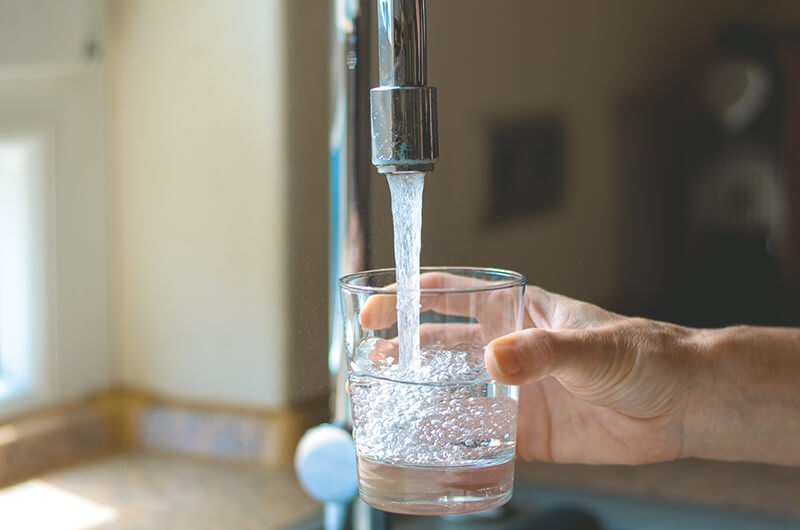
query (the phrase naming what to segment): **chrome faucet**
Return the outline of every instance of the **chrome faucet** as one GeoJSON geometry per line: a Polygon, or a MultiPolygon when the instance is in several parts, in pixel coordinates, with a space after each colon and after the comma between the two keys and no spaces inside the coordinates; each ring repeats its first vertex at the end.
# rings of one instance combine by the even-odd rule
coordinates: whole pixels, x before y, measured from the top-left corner
{"type": "Polygon", "coordinates": [[[370,4],[376,0],[334,0],[331,88],[333,109],[330,142],[330,196],[331,200],[329,321],[330,331],[329,365],[332,389],[332,423],[311,428],[300,442],[295,458],[295,466],[301,483],[312,496],[324,503],[324,530],[383,530],[387,523],[385,514],[369,507],[357,498],[357,481],[349,402],[346,390],[346,360],[339,302],[338,280],[342,275],[367,269],[370,265],[369,198],[370,171],[368,153],[371,135],[372,161],[380,173],[431,172],[438,157],[438,138],[435,88],[427,86],[426,20],[425,0],[377,0],[379,68],[380,86],[369,91],[369,44],[370,4]]]}
{"type": "Polygon", "coordinates": [[[378,47],[380,86],[371,90],[372,146],[372,161],[380,173],[389,173],[410,171],[431,172],[438,157],[438,130],[436,89],[427,85],[427,48],[425,0],[378,0],[378,47]]]}

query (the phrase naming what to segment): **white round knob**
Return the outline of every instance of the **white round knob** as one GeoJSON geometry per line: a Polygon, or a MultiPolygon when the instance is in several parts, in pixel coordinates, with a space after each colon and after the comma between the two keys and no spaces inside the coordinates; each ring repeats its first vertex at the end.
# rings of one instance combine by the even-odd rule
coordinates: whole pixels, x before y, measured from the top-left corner
{"type": "Polygon", "coordinates": [[[345,503],[350,501],[358,494],[358,483],[354,440],[350,433],[339,427],[327,423],[308,430],[301,439],[295,454],[295,469],[300,482],[309,495],[321,502],[328,503],[345,503]]]}

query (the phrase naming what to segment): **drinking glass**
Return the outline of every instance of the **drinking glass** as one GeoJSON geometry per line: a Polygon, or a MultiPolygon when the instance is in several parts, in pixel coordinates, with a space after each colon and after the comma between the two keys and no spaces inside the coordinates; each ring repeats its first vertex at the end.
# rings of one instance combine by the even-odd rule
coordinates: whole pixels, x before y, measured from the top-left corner
{"type": "Polygon", "coordinates": [[[459,514],[485,510],[505,504],[512,496],[516,435],[518,387],[496,383],[487,373],[484,362],[484,349],[491,340],[522,328],[525,277],[515,272],[481,268],[421,268],[419,351],[399,353],[394,269],[375,270],[344,276],[340,281],[347,354],[348,383],[358,464],[359,494],[366,503],[386,511],[423,515],[459,514]]]}

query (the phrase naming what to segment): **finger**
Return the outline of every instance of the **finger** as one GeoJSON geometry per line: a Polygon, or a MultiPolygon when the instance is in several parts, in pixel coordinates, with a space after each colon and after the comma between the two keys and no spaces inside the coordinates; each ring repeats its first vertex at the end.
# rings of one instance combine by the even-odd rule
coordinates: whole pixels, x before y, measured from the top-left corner
{"type": "Polygon", "coordinates": [[[390,340],[382,339],[377,342],[374,348],[369,355],[370,360],[374,362],[381,361],[385,361],[390,358],[397,360],[399,357],[399,343],[395,340],[390,340]]]}
{"type": "MultiPolygon", "coordinates": [[[[469,316],[475,313],[476,298],[481,298],[473,293],[436,293],[426,294],[422,293],[421,298],[421,312],[433,310],[443,314],[458,316],[469,316]]],[[[389,327],[395,323],[397,318],[396,309],[396,294],[377,294],[370,297],[363,306],[360,316],[362,326],[368,329],[383,329],[389,327]]],[[[453,274],[438,272],[431,272],[420,275],[420,286],[422,290],[478,288],[492,284],[490,282],[453,274]]],[[[391,284],[385,289],[395,289],[397,285],[391,284]]]]}
{"type": "Polygon", "coordinates": [[[528,285],[526,289],[526,318],[525,327],[534,327],[546,329],[586,329],[620,319],[620,316],[597,306],[554,293],[549,292],[541,288],[528,285]]]}
{"type": "Polygon", "coordinates": [[[568,382],[572,387],[588,389],[595,384],[606,382],[609,374],[620,373],[627,374],[625,363],[634,359],[618,349],[617,343],[606,329],[587,330],[567,330],[555,331],[532,328],[502,337],[491,342],[487,347],[485,356],[487,367],[491,375],[499,381],[510,384],[520,384],[537,381],[547,376],[556,376],[559,380],[568,382]]]}
{"type": "Polygon", "coordinates": [[[456,323],[425,323],[420,326],[420,344],[424,347],[439,346],[443,348],[450,348],[462,344],[480,345],[484,344],[484,339],[480,324],[456,323]]]}
{"type": "Polygon", "coordinates": [[[390,294],[377,294],[369,297],[362,308],[359,318],[362,326],[367,329],[374,330],[387,328],[394,324],[397,318],[396,309],[396,295],[390,294]]]}
{"type": "Polygon", "coordinates": [[[420,275],[420,284],[421,288],[434,289],[466,289],[486,286],[491,285],[491,282],[457,274],[441,272],[430,272],[420,275]]]}

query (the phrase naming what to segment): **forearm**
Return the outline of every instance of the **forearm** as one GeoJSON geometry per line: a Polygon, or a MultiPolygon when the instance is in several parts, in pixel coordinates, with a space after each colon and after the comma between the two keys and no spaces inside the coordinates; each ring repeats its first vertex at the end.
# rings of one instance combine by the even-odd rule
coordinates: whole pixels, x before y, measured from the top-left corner
{"type": "Polygon", "coordinates": [[[743,460],[788,465],[800,465],[800,330],[792,329],[748,327],[733,327],[724,329],[698,331],[696,337],[696,352],[692,366],[692,378],[684,421],[683,456],[729,460],[743,460]]]}

